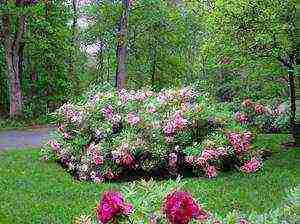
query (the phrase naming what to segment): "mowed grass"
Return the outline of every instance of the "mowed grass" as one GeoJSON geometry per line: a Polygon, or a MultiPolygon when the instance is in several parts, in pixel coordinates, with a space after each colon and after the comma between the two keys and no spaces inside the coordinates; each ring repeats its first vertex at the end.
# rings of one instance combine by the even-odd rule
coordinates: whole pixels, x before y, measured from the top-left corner
{"type": "Polygon", "coordinates": [[[133,217],[136,223],[145,223],[146,217],[153,212],[159,212],[164,195],[173,188],[179,187],[192,193],[205,210],[223,215],[234,210],[238,210],[247,214],[252,212],[261,214],[269,211],[279,206],[286,195],[286,191],[299,184],[299,166],[300,158],[298,149],[285,151],[280,148],[280,143],[288,138],[286,135],[261,136],[259,144],[274,152],[272,158],[265,162],[263,169],[255,174],[247,175],[237,172],[221,173],[218,178],[211,180],[200,178],[184,179],[180,181],[173,180],[157,181],[148,181],[140,180],[135,182],[94,184],[90,183],[80,183],[73,181],[70,176],[54,163],[46,163],[39,160],[39,150],[7,151],[0,151],[0,224],[13,223],[73,223],[75,217],[84,214],[91,214],[99,198],[101,192],[112,189],[121,190],[128,201],[134,204],[135,210],[133,217]]]}

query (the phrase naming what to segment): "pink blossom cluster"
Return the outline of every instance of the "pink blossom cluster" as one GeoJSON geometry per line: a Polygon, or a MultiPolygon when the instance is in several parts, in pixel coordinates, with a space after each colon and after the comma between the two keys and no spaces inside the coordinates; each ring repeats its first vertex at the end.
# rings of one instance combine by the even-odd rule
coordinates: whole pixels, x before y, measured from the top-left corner
{"type": "Polygon", "coordinates": [[[208,165],[204,167],[205,176],[211,179],[211,178],[215,178],[218,174],[218,172],[215,166],[209,165],[208,165]]]}
{"type": "Polygon", "coordinates": [[[151,91],[135,91],[133,90],[128,92],[128,91],[124,89],[119,92],[119,97],[121,101],[123,104],[127,104],[130,101],[144,101],[149,97],[154,95],[155,94],[151,91]]]}
{"type": "Polygon", "coordinates": [[[170,224],[188,224],[192,219],[196,219],[202,221],[203,221],[207,220],[208,216],[208,214],[197,204],[189,193],[182,191],[173,191],[166,196],[163,206],[163,211],[167,218],[170,224]]]}
{"type": "Polygon", "coordinates": [[[61,111],[63,114],[65,116],[71,121],[78,124],[82,124],[81,123],[83,119],[83,112],[79,111],[76,111],[76,108],[73,106],[75,105],[68,104],[64,105],[61,109],[61,111]]]}
{"type": "MultiPolygon", "coordinates": [[[[208,160],[212,158],[212,157],[194,156],[185,156],[184,161],[186,164],[190,166],[195,165],[203,169],[205,176],[211,179],[211,178],[215,178],[218,174],[218,171],[216,167],[208,163],[208,160]]],[[[213,155],[218,157],[221,155],[223,155],[223,153],[221,154],[214,153],[213,155]]],[[[215,149],[214,151],[216,151],[215,149]]]]}
{"type": "Polygon", "coordinates": [[[114,114],[113,111],[113,107],[110,105],[108,106],[107,106],[101,109],[101,111],[104,117],[109,120],[110,118],[111,120],[114,114]]]}
{"type": "Polygon", "coordinates": [[[176,111],[172,117],[172,119],[168,121],[165,127],[164,128],[164,133],[168,136],[169,136],[173,134],[178,130],[180,130],[188,126],[188,120],[183,117],[183,115],[182,111],[178,110],[180,111],[176,111]]]}
{"type": "Polygon", "coordinates": [[[133,208],[132,204],[126,203],[121,193],[117,192],[104,192],[102,196],[100,203],[98,203],[96,212],[97,220],[102,224],[106,224],[121,215],[125,215],[127,216],[133,213],[133,208]]]}
{"type": "Polygon", "coordinates": [[[256,114],[264,114],[266,112],[266,108],[262,105],[261,104],[257,104],[257,106],[256,104],[254,109],[256,114]]]}
{"type": "Polygon", "coordinates": [[[250,147],[250,143],[252,139],[252,135],[251,132],[246,132],[242,134],[235,133],[231,132],[228,136],[229,143],[233,146],[237,153],[243,153],[248,151],[250,147]]]}
{"type": "Polygon", "coordinates": [[[236,112],[234,116],[236,121],[241,122],[239,123],[244,124],[248,122],[249,120],[248,116],[245,114],[241,112],[236,112]]]}
{"type": "Polygon", "coordinates": [[[253,158],[242,166],[240,168],[241,171],[245,173],[252,173],[257,171],[262,165],[261,161],[257,160],[259,159],[253,158]]]}
{"type": "Polygon", "coordinates": [[[123,143],[119,149],[111,152],[112,154],[112,159],[115,160],[116,163],[124,166],[129,167],[133,166],[135,161],[133,156],[132,155],[129,151],[129,145],[127,143],[123,143]]]}
{"type": "Polygon", "coordinates": [[[201,154],[201,157],[205,159],[206,161],[209,160],[215,160],[226,154],[227,153],[223,150],[209,149],[204,149],[201,154]]]}
{"type": "Polygon", "coordinates": [[[107,106],[101,109],[101,111],[103,115],[106,119],[110,121],[114,124],[116,124],[120,122],[121,120],[121,116],[115,113],[114,113],[113,109],[111,105],[107,106]]]}
{"type": "Polygon", "coordinates": [[[60,145],[57,141],[52,139],[53,140],[49,140],[48,144],[49,144],[54,152],[58,152],[59,151],[61,146],[60,145]]]}
{"type": "Polygon", "coordinates": [[[178,91],[178,96],[183,99],[189,99],[193,97],[194,95],[193,90],[191,88],[187,87],[183,88],[178,91]]]}
{"type": "Polygon", "coordinates": [[[127,120],[129,124],[134,125],[138,124],[141,120],[139,116],[137,114],[133,113],[129,113],[127,116],[127,120]]]}

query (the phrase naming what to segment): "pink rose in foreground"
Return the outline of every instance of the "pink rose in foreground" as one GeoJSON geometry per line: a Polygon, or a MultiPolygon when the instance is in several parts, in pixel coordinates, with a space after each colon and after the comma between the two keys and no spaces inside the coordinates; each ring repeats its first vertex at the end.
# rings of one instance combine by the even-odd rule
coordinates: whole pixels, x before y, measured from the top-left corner
{"type": "Polygon", "coordinates": [[[112,219],[117,217],[121,215],[130,215],[133,211],[133,206],[130,204],[125,203],[124,199],[121,193],[117,192],[107,192],[103,193],[102,198],[100,202],[97,206],[96,214],[98,222],[99,221],[103,224],[109,223],[112,219]]]}
{"type": "Polygon", "coordinates": [[[253,159],[251,160],[246,163],[241,167],[240,168],[241,171],[245,173],[252,173],[257,171],[262,165],[261,161],[260,161],[257,159],[253,159]]]}
{"type": "Polygon", "coordinates": [[[207,219],[208,218],[208,214],[203,210],[199,206],[194,200],[190,194],[186,192],[182,191],[174,191],[172,192],[166,196],[165,201],[163,205],[163,211],[166,216],[168,220],[171,224],[188,224],[193,218],[199,220],[203,221],[207,219]]]}

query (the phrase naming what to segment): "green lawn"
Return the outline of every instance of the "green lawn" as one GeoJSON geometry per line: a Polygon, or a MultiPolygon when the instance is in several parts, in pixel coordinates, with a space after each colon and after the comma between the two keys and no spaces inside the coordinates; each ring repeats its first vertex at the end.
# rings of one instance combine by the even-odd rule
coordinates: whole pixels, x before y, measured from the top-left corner
{"type": "Polygon", "coordinates": [[[299,168],[300,157],[295,150],[285,151],[280,149],[279,143],[288,137],[285,135],[275,135],[270,137],[266,136],[261,138],[261,144],[274,152],[274,156],[265,163],[264,169],[255,174],[249,175],[233,172],[222,174],[215,180],[210,180],[199,178],[182,180],[178,182],[171,180],[146,182],[142,180],[131,183],[107,183],[98,185],[91,183],[76,183],[60,168],[56,164],[39,161],[39,154],[38,150],[14,151],[0,151],[0,223],[72,223],[75,216],[90,213],[97,203],[100,193],[109,189],[120,189],[135,208],[135,220],[140,220],[151,212],[159,211],[161,203],[166,192],[175,187],[180,187],[191,192],[196,199],[202,204],[204,209],[224,215],[232,210],[237,209],[244,213],[265,213],[281,204],[287,190],[299,184],[299,168]]]}

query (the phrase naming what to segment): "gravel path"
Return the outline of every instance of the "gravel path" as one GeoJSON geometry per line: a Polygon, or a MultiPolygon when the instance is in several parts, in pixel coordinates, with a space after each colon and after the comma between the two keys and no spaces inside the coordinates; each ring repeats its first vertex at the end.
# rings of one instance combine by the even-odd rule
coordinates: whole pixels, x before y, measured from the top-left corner
{"type": "Polygon", "coordinates": [[[54,128],[44,127],[43,128],[39,128],[23,130],[22,130],[0,131],[0,150],[19,149],[19,150],[31,148],[41,148],[43,142],[49,138],[49,134],[53,129],[54,128]]]}

